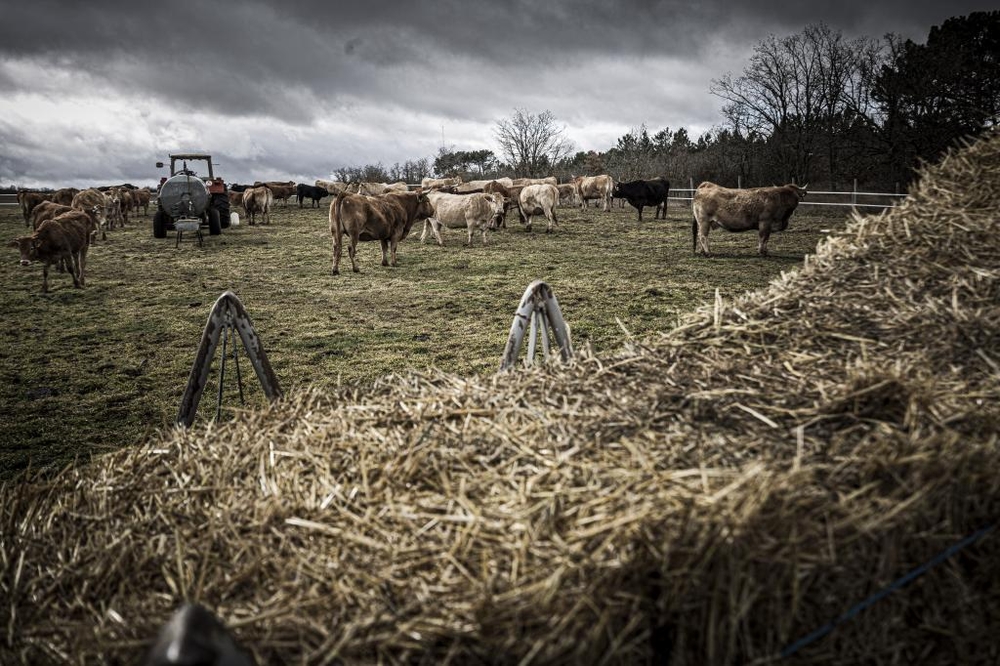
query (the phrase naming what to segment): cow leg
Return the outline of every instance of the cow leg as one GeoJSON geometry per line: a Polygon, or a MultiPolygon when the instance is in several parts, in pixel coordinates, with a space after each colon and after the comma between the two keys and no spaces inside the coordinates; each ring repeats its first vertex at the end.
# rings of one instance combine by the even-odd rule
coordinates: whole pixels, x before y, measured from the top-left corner
{"type": "Polygon", "coordinates": [[[758,251],[760,256],[764,257],[768,256],[767,244],[769,239],[770,232],[770,228],[761,228],[759,234],[759,242],[758,251]]]}
{"type": "MultiPolygon", "coordinates": [[[[380,242],[382,255],[382,259],[381,266],[390,266],[387,256],[389,249],[389,239],[381,239],[380,242]]],[[[395,265],[394,258],[392,264],[395,265]]]]}
{"type": "Polygon", "coordinates": [[[637,207],[638,211],[638,222],[642,222],[642,217],[643,205],[642,207],[641,205],[637,207]]]}
{"type": "Polygon", "coordinates": [[[552,227],[557,227],[558,225],[554,205],[552,208],[546,211],[547,224],[546,233],[550,233],[552,227]]]}
{"type": "Polygon", "coordinates": [[[342,252],[342,243],[335,233],[332,241],[333,245],[332,271],[332,275],[339,275],[339,264],[342,252]]]}
{"type": "Polygon", "coordinates": [[[79,279],[81,287],[85,286],[85,272],[86,258],[88,250],[87,246],[84,246],[80,251],[77,258],[77,261],[79,273],[79,279]]]}
{"type": "Polygon", "coordinates": [[[389,242],[390,249],[391,263],[393,267],[397,266],[397,250],[399,239],[394,236],[389,242]]]}
{"type": "Polygon", "coordinates": [[[359,240],[359,231],[355,233],[353,233],[349,236],[348,253],[352,263],[352,271],[356,273],[361,272],[357,265],[356,258],[357,247],[359,240]]]}
{"type": "Polygon", "coordinates": [[[43,266],[43,278],[42,293],[48,293],[48,279],[49,263],[44,261],[43,266]]]}

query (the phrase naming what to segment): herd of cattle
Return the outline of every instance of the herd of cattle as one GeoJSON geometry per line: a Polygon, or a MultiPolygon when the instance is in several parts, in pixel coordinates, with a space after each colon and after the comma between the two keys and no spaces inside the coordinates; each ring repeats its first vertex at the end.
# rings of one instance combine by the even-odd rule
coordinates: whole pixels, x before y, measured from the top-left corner
{"type": "MultiPolygon", "coordinates": [[[[545,216],[547,233],[558,227],[557,206],[587,206],[597,200],[608,212],[614,199],[626,201],[636,209],[641,223],[644,207],[654,207],[654,219],[664,219],[671,185],[664,177],[616,183],[610,175],[574,178],[570,183],[559,184],[555,177],[535,179],[502,178],[466,181],[456,178],[425,178],[415,190],[405,183],[349,183],[319,179],[312,186],[289,181],[230,186],[229,198],[232,208],[242,208],[248,224],[269,224],[271,208],[280,200],[287,208],[289,199],[297,197],[300,209],[307,199],[314,208],[327,196],[334,197],[329,207],[329,226],[333,239],[333,275],[338,275],[345,235],[353,271],[359,272],[356,260],[357,243],[377,240],[382,246],[382,266],[396,265],[396,248],[416,223],[423,221],[422,243],[430,232],[442,246],[440,230],[445,227],[466,230],[469,246],[478,230],[485,246],[489,229],[506,228],[506,216],[515,209],[524,228],[530,232],[535,216],[545,216]]],[[[69,187],[52,193],[21,191],[17,196],[26,223],[34,232],[10,241],[10,246],[19,248],[21,265],[43,262],[43,292],[48,291],[48,269],[53,263],[70,271],[75,287],[83,288],[87,249],[98,233],[106,240],[106,230],[125,224],[141,208],[146,216],[154,192],[126,185],[78,191],[69,187]]],[[[706,181],[693,193],[693,251],[709,255],[708,232],[714,225],[730,231],[759,231],[758,253],[765,257],[771,231],[783,231],[807,189],[792,185],[731,190],[706,181]]]]}

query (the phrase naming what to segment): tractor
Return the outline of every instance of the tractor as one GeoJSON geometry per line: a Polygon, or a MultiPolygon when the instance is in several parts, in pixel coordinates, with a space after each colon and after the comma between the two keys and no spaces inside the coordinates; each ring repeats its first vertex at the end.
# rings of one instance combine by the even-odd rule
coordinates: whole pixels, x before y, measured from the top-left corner
{"type": "MultiPolygon", "coordinates": [[[[183,231],[197,232],[200,243],[202,236],[201,229],[206,226],[210,235],[219,235],[221,230],[230,226],[230,210],[226,184],[222,178],[214,175],[211,155],[196,153],[170,154],[170,178],[161,178],[157,199],[157,209],[153,217],[153,234],[155,238],[165,238],[168,230],[178,231],[178,244],[183,231]]],[[[162,168],[165,163],[157,161],[157,168],[162,168]]]]}

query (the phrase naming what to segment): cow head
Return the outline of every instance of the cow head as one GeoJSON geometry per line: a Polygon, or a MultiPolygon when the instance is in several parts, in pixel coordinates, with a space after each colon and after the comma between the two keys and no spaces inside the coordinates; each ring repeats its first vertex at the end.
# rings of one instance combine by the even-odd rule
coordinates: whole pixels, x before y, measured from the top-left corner
{"type": "Polygon", "coordinates": [[[505,223],[505,215],[508,205],[504,197],[498,193],[491,193],[486,195],[490,203],[492,215],[489,222],[490,229],[499,229],[505,223]]]}
{"type": "Polygon", "coordinates": [[[434,216],[435,210],[433,205],[424,191],[417,191],[417,206],[415,218],[417,220],[429,218],[434,216]]]}
{"type": "Polygon", "coordinates": [[[806,197],[807,193],[808,184],[801,187],[793,184],[789,187],[791,187],[798,197],[800,201],[806,197]]]}
{"type": "Polygon", "coordinates": [[[9,242],[7,246],[19,249],[20,257],[19,262],[21,266],[29,266],[37,257],[36,234],[26,236],[22,236],[14,239],[9,242]]]}

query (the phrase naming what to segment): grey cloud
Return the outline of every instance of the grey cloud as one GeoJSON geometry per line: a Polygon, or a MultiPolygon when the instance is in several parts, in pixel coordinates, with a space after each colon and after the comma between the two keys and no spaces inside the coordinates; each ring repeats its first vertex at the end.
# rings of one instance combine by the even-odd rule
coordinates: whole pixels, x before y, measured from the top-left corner
{"type": "Polygon", "coordinates": [[[204,3],[192,0],[136,4],[131,0],[92,0],[86,3],[35,0],[6,7],[0,27],[0,92],[9,100],[36,93],[56,104],[60,98],[94,94],[128,109],[146,109],[129,121],[141,126],[105,135],[86,119],[77,128],[47,125],[44,118],[24,117],[22,128],[0,123],[0,179],[71,177],[99,169],[101,154],[112,170],[136,168],[126,155],[162,152],[181,139],[225,154],[237,170],[270,168],[305,174],[354,163],[403,161],[434,154],[442,125],[462,127],[463,135],[489,143],[494,122],[518,107],[553,111],[560,122],[582,132],[591,124],[621,127],[621,134],[644,121],[650,127],[709,126],[720,121],[718,100],[707,94],[710,79],[741,71],[753,46],[769,34],[792,34],[821,21],[851,37],[895,32],[919,40],[948,16],[995,8],[983,0],[878,2],[851,0],[830,4],[777,0],[736,3],[632,0],[533,1],[448,0],[420,5],[409,2],[350,3],[253,1],[204,3]],[[45,148],[55,140],[72,146],[73,164],[55,162],[45,148]],[[218,126],[237,123],[242,133],[218,133],[218,126]],[[288,138],[281,132],[302,129],[310,138],[288,138]]]}

